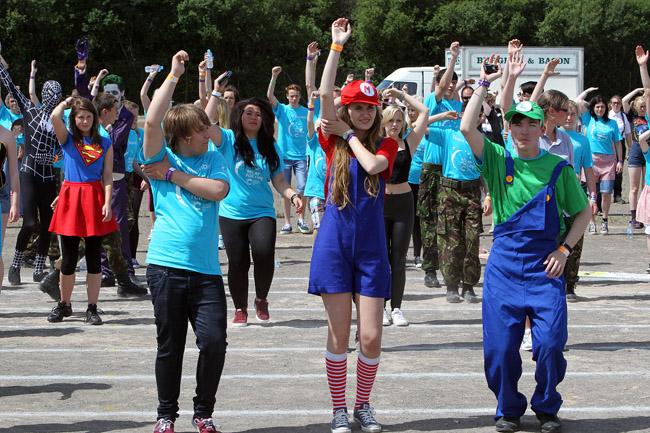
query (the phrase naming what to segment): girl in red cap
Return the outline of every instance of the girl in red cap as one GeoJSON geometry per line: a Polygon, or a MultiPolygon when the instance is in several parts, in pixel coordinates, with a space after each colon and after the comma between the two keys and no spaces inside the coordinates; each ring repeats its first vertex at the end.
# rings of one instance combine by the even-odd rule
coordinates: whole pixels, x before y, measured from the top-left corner
{"type": "Polygon", "coordinates": [[[374,382],[380,358],[384,299],[389,299],[391,282],[383,215],[385,182],[390,176],[398,145],[392,138],[381,139],[381,119],[377,89],[371,84],[360,80],[349,83],[342,91],[340,108],[337,113],[334,103],[333,90],[340,53],[352,33],[347,19],[339,18],[332,25],[332,45],[323,73],[320,90],[322,117],[319,141],[326,155],[327,169],[325,189],[326,205],[324,218],[314,245],[310,272],[309,293],[321,295],[328,317],[328,335],[326,357],[327,377],[333,404],[332,433],[348,433],[350,429],[345,396],[347,365],[347,353],[352,315],[352,301],[356,303],[358,311],[357,326],[359,331],[360,349],[357,362],[357,388],[354,417],[364,432],[381,432],[381,426],[374,418],[374,413],[369,404],[369,395],[374,382]]]}

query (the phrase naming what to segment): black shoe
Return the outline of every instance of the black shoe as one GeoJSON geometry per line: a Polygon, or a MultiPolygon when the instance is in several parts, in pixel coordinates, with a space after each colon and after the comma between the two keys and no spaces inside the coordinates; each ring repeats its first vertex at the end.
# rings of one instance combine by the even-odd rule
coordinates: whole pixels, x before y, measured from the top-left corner
{"type": "Polygon", "coordinates": [[[478,303],[479,299],[472,288],[467,288],[469,289],[463,289],[462,296],[465,302],[470,303],[478,303]]]}
{"type": "Polygon", "coordinates": [[[500,417],[496,422],[495,427],[497,432],[515,432],[519,430],[520,426],[520,418],[516,417],[500,417]]]}
{"type": "Polygon", "coordinates": [[[60,301],[60,291],[59,287],[60,279],[60,270],[53,270],[44,278],[42,280],[39,285],[39,289],[44,293],[48,294],[52,299],[56,301],[60,301]]]}
{"type": "Polygon", "coordinates": [[[45,271],[38,272],[34,272],[33,275],[33,282],[38,282],[40,283],[48,274],[48,272],[44,270],[45,271]]]}
{"type": "Polygon", "coordinates": [[[71,316],[72,312],[71,304],[66,304],[63,302],[58,302],[57,306],[55,306],[49,314],[47,320],[52,323],[62,322],[63,318],[71,316]]]}
{"type": "Polygon", "coordinates": [[[141,288],[147,288],[147,284],[146,279],[142,279],[143,277],[138,276],[129,274],[129,278],[132,283],[137,286],[141,288]]]}
{"type": "Polygon", "coordinates": [[[559,419],[556,415],[547,414],[543,413],[537,413],[536,415],[541,425],[541,433],[561,433],[561,423],[559,419]]]}
{"type": "Polygon", "coordinates": [[[101,287],[114,287],[116,282],[115,283],[115,279],[113,276],[109,276],[102,274],[101,281],[101,287]]]}
{"type": "Polygon", "coordinates": [[[139,286],[132,281],[129,276],[125,274],[117,277],[118,281],[118,285],[117,292],[118,296],[123,297],[138,297],[147,295],[147,289],[139,286]]]}
{"type": "Polygon", "coordinates": [[[35,264],[35,257],[29,257],[29,256],[23,258],[23,263],[21,264],[25,267],[30,268],[34,268],[35,264]]]}
{"type": "Polygon", "coordinates": [[[101,318],[98,313],[96,304],[89,304],[86,313],[86,323],[90,324],[91,325],[102,325],[103,323],[102,319],[101,318]]]}
{"type": "Polygon", "coordinates": [[[448,289],[446,293],[446,299],[448,303],[460,303],[462,300],[459,294],[457,289],[448,289]]]}
{"type": "Polygon", "coordinates": [[[424,284],[426,287],[433,288],[437,288],[441,287],[440,283],[437,278],[436,272],[434,271],[432,272],[426,272],[424,279],[424,284]]]}
{"type": "Polygon", "coordinates": [[[12,266],[9,267],[8,276],[8,280],[11,285],[20,285],[21,283],[20,268],[16,268],[12,266]]]}

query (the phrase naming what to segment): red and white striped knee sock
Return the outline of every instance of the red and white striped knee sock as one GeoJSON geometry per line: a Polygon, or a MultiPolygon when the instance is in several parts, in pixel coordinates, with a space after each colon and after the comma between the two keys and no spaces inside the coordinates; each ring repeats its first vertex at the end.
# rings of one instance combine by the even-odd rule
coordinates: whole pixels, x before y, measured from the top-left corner
{"type": "Polygon", "coordinates": [[[369,403],[369,398],[375,379],[380,360],[380,357],[370,359],[363,355],[363,353],[359,352],[357,363],[357,391],[356,396],[355,409],[359,408],[365,403],[369,403]]]}
{"type": "Polygon", "coordinates": [[[334,411],[343,408],[347,410],[346,399],[345,395],[346,391],[347,367],[347,353],[339,354],[334,354],[326,351],[325,355],[327,378],[331,396],[334,411]]]}

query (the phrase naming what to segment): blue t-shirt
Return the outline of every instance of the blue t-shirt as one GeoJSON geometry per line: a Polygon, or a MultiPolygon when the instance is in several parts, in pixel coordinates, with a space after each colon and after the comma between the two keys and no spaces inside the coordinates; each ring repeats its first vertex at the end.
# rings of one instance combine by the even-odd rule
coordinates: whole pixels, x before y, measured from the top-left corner
{"type": "Polygon", "coordinates": [[[279,164],[275,171],[271,172],[266,161],[259,152],[256,140],[249,140],[254,153],[254,166],[249,168],[241,157],[235,155],[235,136],[233,131],[221,128],[222,142],[218,148],[225,160],[226,166],[230,181],[230,191],[227,197],[222,201],[219,216],[239,220],[267,217],[275,218],[276,214],[274,206],[273,194],[269,183],[273,177],[282,172],[284,168],[282,160],[282,155],[276,144],[275,148],[279,158],[279,164]]]}
{"type": "Polygon", "coordinates": [[[611,155],[615,154],[615,143],[621,141],[622,137],[616,121],[609,119],[606,123],[601,117],[597,120],[593,118],[589,112],[584,112],[581,117],[582,123],[586,130],[586,135],[590,145],[592,153],[597,154],[606,154],[611,155]]]}
{"type": "Polygon", "coordinates": [[[588,139],[583,135],[574,130],[564,130],[571,138],[573,144],[574,154],[574,172],[579,175],[583,169],[591,168],[593,165],[592,153],[588,139]]]}
{"type": "Polygon", "coordinates": [[[422,140],[419,146],[424,146],[424,153],[422,163],[428,163],[437,165],[441,165],[442,163],[441,147],[437,145],[430,143],[425,135],[422,140]]]}
{"type": "MultiPolygon", "coordinates": [[[[151,179],[151,191],[153,195],[156,218],[151,236],[147,257],[148,263],[211,275],[221,275],[218,250],[219,223],[218,225],[219,202],[198,197],[189,191],[168,181],[151,179]]],[[[209,150],[199,156],[185,157],[174,153],[165,145],[154,157],[145,160],[142,149],[138,156],[139,161],[146,164],[161,161],[166,155],[172,167],[198,177],[228,181],[224,159],[219,152],[209,150]]]]}
{"type": "Polygon", "coordinates": [[[65,156],[64,161],[64,172],[66,181],[75,182],[89,182],[102,181],[103,165],[106,153],[112,144],[110,139],[105,137],[101,137],[101,143],[94,143],[91,137],[83,137],[83,143],[74,141],[72,133],[68,130],[68,137],[65,143],[61,144],[62,149],[65,156]]]}
{"type": "Polygon", "coordinates": [[[11,131],[11,128],[14,121],[22,118],[23,116],[20,114],[16,114],[12,113],[10,109],[2,102],[0,100],[0,125],[11,131]]]}
{"type": "Polygon", "coordinates": [[[427,141],[423,136],[423,138],[413,154],[408,177],[408,182],[412,184],[419,185],[422,166],[422,163],[424,158],[427,142],[427,141]]]}
{"type": "Polygon", "coordinates": [[[136,130],[131,129],[129,136],[127,145],[127,149],[125,153],[125,171],[129,173],[133,171],[133,164],[143,145],[144,130],[141,127],[136,130]]]}
{"type": "Polygon", "coordinates": [[[324,186],[326,178],[326,156],[318,140],[318,135],[314,133],[313,137],[308,140],[308,149],[309,165],[304,195],[307,197],[316,197],[324,200],[324,186]]]}
{"type": "Polygon", "coordinates": [[[650,185],[650,150],[643,153],[644,158],[646,162],[645,185],[650,185]]]}
{"type": "MultiPolygon", "coordinates": [[[[424,104],[429,110],[429,114],[430,116],[448,111],[456,111],[460,114],[462,110],[462,102],[455,100],[441,99],[441,102],[436,102],[435,93],[431,93],[424,99],[424,104]]],[[[449,128],[459,130],[461,120],[459,115],[459,118],[455,120],[448,120],[436,122],[430,125],[440,128],[449,128]]]]}
{"type": "Polygon", "coordinates": [[[274,110],[279,126],[278,131],[278,145],[282,152],[284,159],[291,160],[306,160],[307,132],[307,116],[308,110],[303,105],[293,109],[289,104],[282,104],[278,102],[275,107],[274,110]]]}
{"type": "Polygon", "coordinates": [[[460,131],[447,128],[443,129],[431,127],[428,133],[428,139],[431,143],[430,146],[435,146],[440,147],[442,158],[442,176],[456,180],[466,181],[479,179],[480,173],[475,162],[475,158],[470,146],[465,139],[464,135],[460,131]]]}

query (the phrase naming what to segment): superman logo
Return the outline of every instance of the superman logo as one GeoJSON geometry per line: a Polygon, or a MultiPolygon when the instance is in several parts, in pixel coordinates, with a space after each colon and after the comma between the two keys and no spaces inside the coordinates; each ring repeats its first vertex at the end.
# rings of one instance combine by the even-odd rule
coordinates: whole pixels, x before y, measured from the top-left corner
{"type": "Polygon", "coordinates": [[[82,160],[86,166],[88,166],[97,161],[101,157],[103,153],[103,149],[101,145],[97,144],[81,143],[77,143],[76,147],[80,155],[82,160]]]}

